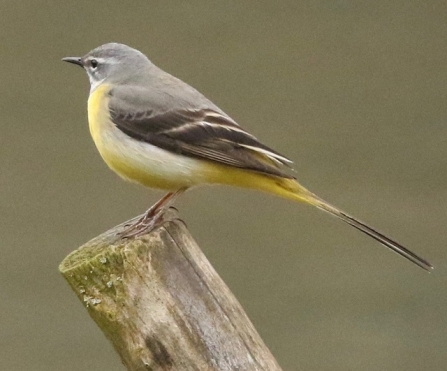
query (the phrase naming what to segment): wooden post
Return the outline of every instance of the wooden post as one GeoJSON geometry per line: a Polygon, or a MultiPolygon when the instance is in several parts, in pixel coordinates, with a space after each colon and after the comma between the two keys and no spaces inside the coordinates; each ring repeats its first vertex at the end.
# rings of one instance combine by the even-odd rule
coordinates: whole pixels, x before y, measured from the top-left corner
{"type": "Polygon", "coordinates": [[[163,226],[138,239],[124,240],[116,236],[124,226],[118,226],[89,242],[65,258],[59,269],[79,298],[85,305],[90,315],[114,346],[128,370],[135,371],[161,370],[178,371],[238,370],[269,371],[282,371],[254,328],[241,306],[200,250],[175,211],[169,210],[165,217],[166,221],[163,226]]]}

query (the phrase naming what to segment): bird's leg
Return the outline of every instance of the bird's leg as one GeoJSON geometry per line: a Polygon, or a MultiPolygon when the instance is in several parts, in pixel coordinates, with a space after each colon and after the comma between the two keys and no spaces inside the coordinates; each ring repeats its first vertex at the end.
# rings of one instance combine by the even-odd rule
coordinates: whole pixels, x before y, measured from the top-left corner
{"type": "Polygon", "coordinates": [[[185,192],[186,188],[182,188],[174,192],[169,192],[146,211],[142,217],[128,228],[123,231],[120,234],[122,238],[131,238],[140,236],[149,232],[155,228],[161,220],[164,213],[174,202],[179,196],[185,192]]]}
{"type": "Polygon", "coordinates": [[[146,225],[149,223],[150,219],[154,217],[157,212],[163,205],[166,202],[173,196],[174,192],[169,192],[148,209],[136,222],[132,224],[122,232],[120,234],[122,238],[130,238],[135,237],[140,234],[141,231],[146,231],[146,225]]]}
{"type": "Polygon", "coordinates": [[[173,192],[169,192],[148,209],[137,221],[133,223],[125,224],[126,227],[130,226],[126,230],[121,233],[124,234],[134,229],[139,225],[143,223],[146,220],[151,218],[156,210],[157,209],[167,200],[173,195],[173,192]]]}

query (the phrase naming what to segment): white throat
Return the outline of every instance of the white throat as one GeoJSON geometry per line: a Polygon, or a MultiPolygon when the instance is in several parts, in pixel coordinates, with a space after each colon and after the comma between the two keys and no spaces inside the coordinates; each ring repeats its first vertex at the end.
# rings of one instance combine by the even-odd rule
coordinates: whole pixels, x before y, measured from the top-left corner
{"type": "Polygon", "coordinates": [[[91,84],[90,90],[90,94],[106,79],[96,80],[94,80],[89,74],[90,86],[91,84]]]}

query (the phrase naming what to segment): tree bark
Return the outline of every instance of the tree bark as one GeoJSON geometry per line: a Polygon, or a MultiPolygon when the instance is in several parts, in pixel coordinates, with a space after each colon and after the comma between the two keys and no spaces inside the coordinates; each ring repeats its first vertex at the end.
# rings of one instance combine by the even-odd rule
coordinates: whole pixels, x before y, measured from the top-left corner
{"type": "Polygon", "coordinates": [[[163,370],[177,371],[204,370],[228,371],[233,370],[282,371],[256,331],[237,300],[209,263],[174,210],[168,210],[163,226],[139,238],[127,240],[121,239],[117,234],[123,229],[123,225],[116,227],[92,240],[66,257],[59,267],[61,272],[84,305],[93,319],[112,343],[128,370],[134,371],[163,370]]]}

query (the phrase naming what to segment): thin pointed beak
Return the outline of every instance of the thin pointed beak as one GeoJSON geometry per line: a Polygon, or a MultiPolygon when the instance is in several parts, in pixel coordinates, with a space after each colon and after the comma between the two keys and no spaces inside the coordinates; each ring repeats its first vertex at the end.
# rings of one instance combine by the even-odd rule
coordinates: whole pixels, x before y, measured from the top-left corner
{"type": "Polygon", "coordinates": [[[78,65],[82,67],[83,67],[82,59],[79,57],[64,57],[66,58],[62,58],[62,62],[63,61],[74,64],[78,65]]]}

